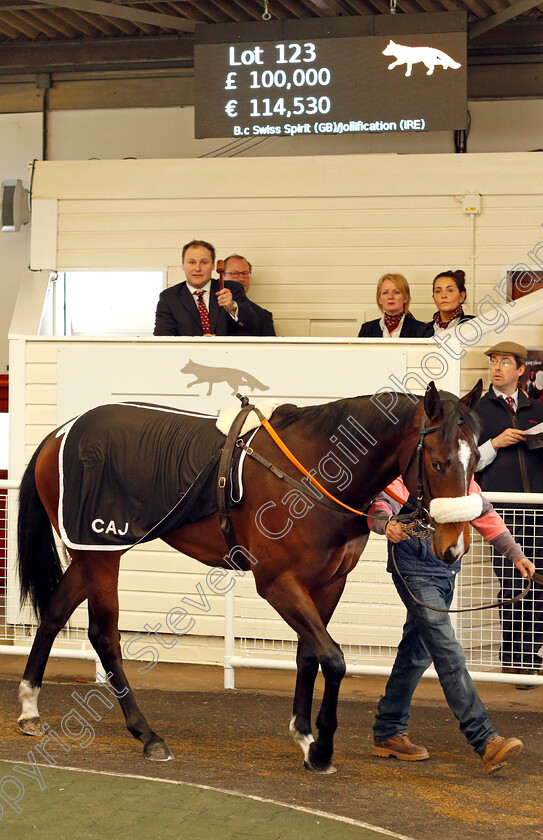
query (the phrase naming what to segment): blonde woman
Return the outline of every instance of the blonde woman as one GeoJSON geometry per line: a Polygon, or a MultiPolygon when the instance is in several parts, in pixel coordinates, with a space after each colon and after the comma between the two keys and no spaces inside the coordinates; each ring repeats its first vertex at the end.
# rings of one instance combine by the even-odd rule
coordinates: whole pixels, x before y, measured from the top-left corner
{"type": "Polygon", "coordinates": [[[389,338],[420,337],[424,331],[426,325],[422,322],[415,319],[409,311],[410,297],[409,285],[405,277],[398,273],[386,273],[378,281],[376,297],[377,305],[383,314],[381,318],[365,322],[361,327],[358,337],[380,337],[389,338]]]}

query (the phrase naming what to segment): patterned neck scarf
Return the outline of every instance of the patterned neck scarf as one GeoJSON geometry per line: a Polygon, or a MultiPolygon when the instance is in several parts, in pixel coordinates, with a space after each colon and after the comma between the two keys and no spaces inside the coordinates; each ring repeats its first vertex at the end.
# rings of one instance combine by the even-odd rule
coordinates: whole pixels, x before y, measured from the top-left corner
{"type": "Polygon", "coordinates": [[[386,313],[384,315],[384,323],[386,328],[391,335],[397,327],[404,316],[403,312],[397,315],[390,315],[386,313]]]}
{"type": "Polygon", "coordinates": [[[463,317],[464,313],[463,309],[460,304],[451,314],[450,312],[450,317],[448,321],[442,321],[439,310],[434,314],[433,318],[437,326],[442,329],[447,329],[448,325],[452,322],[452,320],[458,317],[463,317]]]}

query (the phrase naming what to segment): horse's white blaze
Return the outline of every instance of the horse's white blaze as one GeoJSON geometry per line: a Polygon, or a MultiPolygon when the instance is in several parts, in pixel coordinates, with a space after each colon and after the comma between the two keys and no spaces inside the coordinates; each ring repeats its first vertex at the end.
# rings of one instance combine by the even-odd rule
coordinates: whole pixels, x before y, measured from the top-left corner
{"type": "Polygon", "coordinates": [[[32,687],[27,680],[22,680],[19,687],[19,700],[22,705],[22,711],[18,721],[40,717],[39,716],[38,707],[38,696],[40,691],[40,687],[32,687]]]}
{"type": "Polygon", "coordinates": [[[309,753],[310,744],[315,740],[312,734],[303,735],[296,729],[295,722],[295,717],[293,716],[290,721],[289,728],[290,733],[294,740],[300,747],[304,755],[304,760],[308,761],[309,753]]]}
{"type": "Polygon", "coordinates": [[[456,560],[460,559],[464,554],[466,549],[465,548],[464,540],[463,529],[462,530],[456,544],[450,547],[449,551],[450,551],[456,560]]]}
{"type": "Polygon", "coordinates": [[[471,451],[469,445],[464,439],[459,442],[459,450],[458,454],[459,460],[462,465],[464,469],[465,479],[465,491],[467,495],[469,483],[468,478],[468,469],[471,455],[471,451]]]}

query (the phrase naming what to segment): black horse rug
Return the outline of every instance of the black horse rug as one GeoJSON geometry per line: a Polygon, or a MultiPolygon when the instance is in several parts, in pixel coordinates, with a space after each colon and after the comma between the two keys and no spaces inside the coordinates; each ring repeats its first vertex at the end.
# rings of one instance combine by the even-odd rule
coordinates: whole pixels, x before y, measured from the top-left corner
{"type": "MultiPolygon", "coordinates": [[[[63,541],[69,548],[114,551],[156,538],[182,525],[197,521],[217,511],[216,480],[218,465],[225,437],[216,427],[217,417],[167,407],[141,403],[105,404],[89,411],[64,426],[56,435],[63,437],[59,455],[60,480],[59,525],[63,541]]],[[[238,486],[232,494],[237,502],[241,497],[241,490],[238,486]]]]}

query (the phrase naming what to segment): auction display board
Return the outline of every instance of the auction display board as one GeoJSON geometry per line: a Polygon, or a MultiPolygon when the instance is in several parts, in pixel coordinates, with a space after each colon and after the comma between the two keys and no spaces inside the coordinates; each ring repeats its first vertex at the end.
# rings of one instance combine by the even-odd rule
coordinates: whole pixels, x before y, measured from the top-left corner
{"type": "Polygon", "coordinates": [[[467,39],[464,13],[401,16],[400,27],[393,17],[343,18],[332,20],[291,21],[197,27],[195,51],[195,137],[295,136],[301,134],[328,134],[420,131],[462,129],[467,125],[467,39]],[[362,33],[351,21],[363,21],[362,33]]]}

